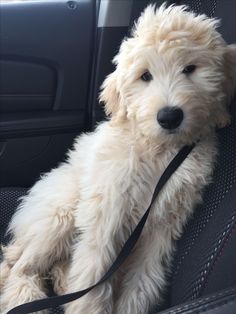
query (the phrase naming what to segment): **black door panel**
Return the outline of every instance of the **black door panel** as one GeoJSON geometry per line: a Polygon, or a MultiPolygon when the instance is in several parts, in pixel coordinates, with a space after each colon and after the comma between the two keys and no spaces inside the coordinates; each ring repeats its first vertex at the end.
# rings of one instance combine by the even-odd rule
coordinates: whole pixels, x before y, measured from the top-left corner
{"type": "Polygon", "coordinates": [[[73,1],[59,0],[37,0],[39,1],[5,2],[0,2],[0,186],[29,186],[33,184],[41,172],[45,172],[62,160],[77,134],[88,129],[90,118],[89,98],[91,85],[91,77],[95,48],[97,9],[98,1],[92,0],[77,0],[73,1]]]}
{"type": "Polygon", "coordinates": [[[30,187],[35,181],[39,179],[40,174],[48,171],[52,168],[56,166],[65,159],[66,152],[72,145],[73,140],[77,133],[70,133],[68,134],[59,134],[52,136],[42,136],[12,139],[9,139],[5,141],[0,141],[0,187],[18,186],[23,187],[30,187]]]}
{"type": "Polygon", "coordinates": [[[17,138],[23,136],[31,136],[43,134],[49,134],[62,133],[70,131],[78,131],[85,130],[86,126],[85,119],[85,114],[83,110],[78,111],[67,111],[45,112],[46,111],[38,112],[37,114],[28,112],[22,113],[16,113],[12,114],[6,113],[0,115],[0,133],[2,139],[17,138]]]}
{"type": "Polygon", "coordinates": [[[4,60],[0,62],[0,67],[1,71],[0,78],[0,113],[5,112],[22,112],[27,111],[48,110],[52,109],[56,90],[56,72],[49,66],[29,62],[4,60]],[[23,73],[23,79],[21,78],[23,73]]]}
{"type": "Polygon", "coordinates": [[[0,104],[1,112],[15,112],[44,110],[51,112],[63,110],[83,110],[87,107],[88,91],[91,69],[92,51],[95,29],[95,21],[94,17],[96,10],[95,1],[91,0],[83,1],[52,1],[47,1],[1,3],[1,31],[0,44],[1,70],[0,104]]]}

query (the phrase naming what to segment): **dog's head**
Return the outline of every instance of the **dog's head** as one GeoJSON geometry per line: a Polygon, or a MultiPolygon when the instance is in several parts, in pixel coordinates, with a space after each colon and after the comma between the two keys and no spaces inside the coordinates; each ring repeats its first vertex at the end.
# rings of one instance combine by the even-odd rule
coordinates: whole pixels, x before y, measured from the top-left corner
{"type": "Polygon", "coordinates": [[[106,114],[111,115],[112,123],[122,123],[128,120],[133,121],[136,127],[136,131],[149,138],[160,138],[164,141],[182,139],[190,142],[216,126],[221,127],[225,126],[229,121],[227,106],[236,88],[236,46],[228,46],[217,31],[218,20],[208,18],[204,15],[198,15],[187,11],[186,6],[175,6],[167,7],[163,4],[158,10],[153,6],[148,6],[139,19],[134,27],[131,37],[127,38],[122,42],[119,53],[114,59],[115,71],[107,77],[103,84],[100,99],[105,105],[106,114]]]}

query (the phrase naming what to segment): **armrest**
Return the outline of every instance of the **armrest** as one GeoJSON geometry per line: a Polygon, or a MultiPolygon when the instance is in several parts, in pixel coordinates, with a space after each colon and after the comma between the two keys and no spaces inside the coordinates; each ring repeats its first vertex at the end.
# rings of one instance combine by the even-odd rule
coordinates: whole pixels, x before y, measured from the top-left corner
{"type": "Polygon", "coordinates": [[[229,289],[217,292],[208,296],[205,296],[196,300],[190,301],[171,308],[167,310],[159,312],[158,314],[189,314],[196,313],[201,314],[199,313],[210,314],[232,314],[236,313],[236,287],[234,287],[229,289]]]}

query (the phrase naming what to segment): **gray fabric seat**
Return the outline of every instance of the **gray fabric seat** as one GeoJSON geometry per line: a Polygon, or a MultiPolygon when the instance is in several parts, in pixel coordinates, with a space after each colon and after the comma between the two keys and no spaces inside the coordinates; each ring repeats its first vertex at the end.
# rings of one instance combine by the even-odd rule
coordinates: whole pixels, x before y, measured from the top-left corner
{"type": "Polygon", "coordinates": [[[26,188],[16,187],[8,187],[6,188],[0,188],[0,207],[1,211],[0,224],[0,241],[2,244],[6,244],[9,240],[9,236],[6,235],[6,233],[7,227],[12,216],[20,202],[20,198],[26,194],[27,193],[27,189],[26,188]]]}

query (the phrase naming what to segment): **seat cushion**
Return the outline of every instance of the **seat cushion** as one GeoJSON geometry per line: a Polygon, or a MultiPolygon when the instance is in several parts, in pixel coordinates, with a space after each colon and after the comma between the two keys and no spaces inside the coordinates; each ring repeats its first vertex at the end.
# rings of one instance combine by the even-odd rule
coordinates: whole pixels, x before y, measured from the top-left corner
{"type": "Polygon", "coordinates": [[[6,244],[9,240],[9,236],[6,235],[7,225],[8,227],[9,222],[19,203],[21,197],[25,195],[27,191],[27,189],[26,188],[14,187],[9,187],[5,188],[1,188],[0,191],[0,206],[1,210],[0,227],[0,241],[2,244],[6,244]]]}

